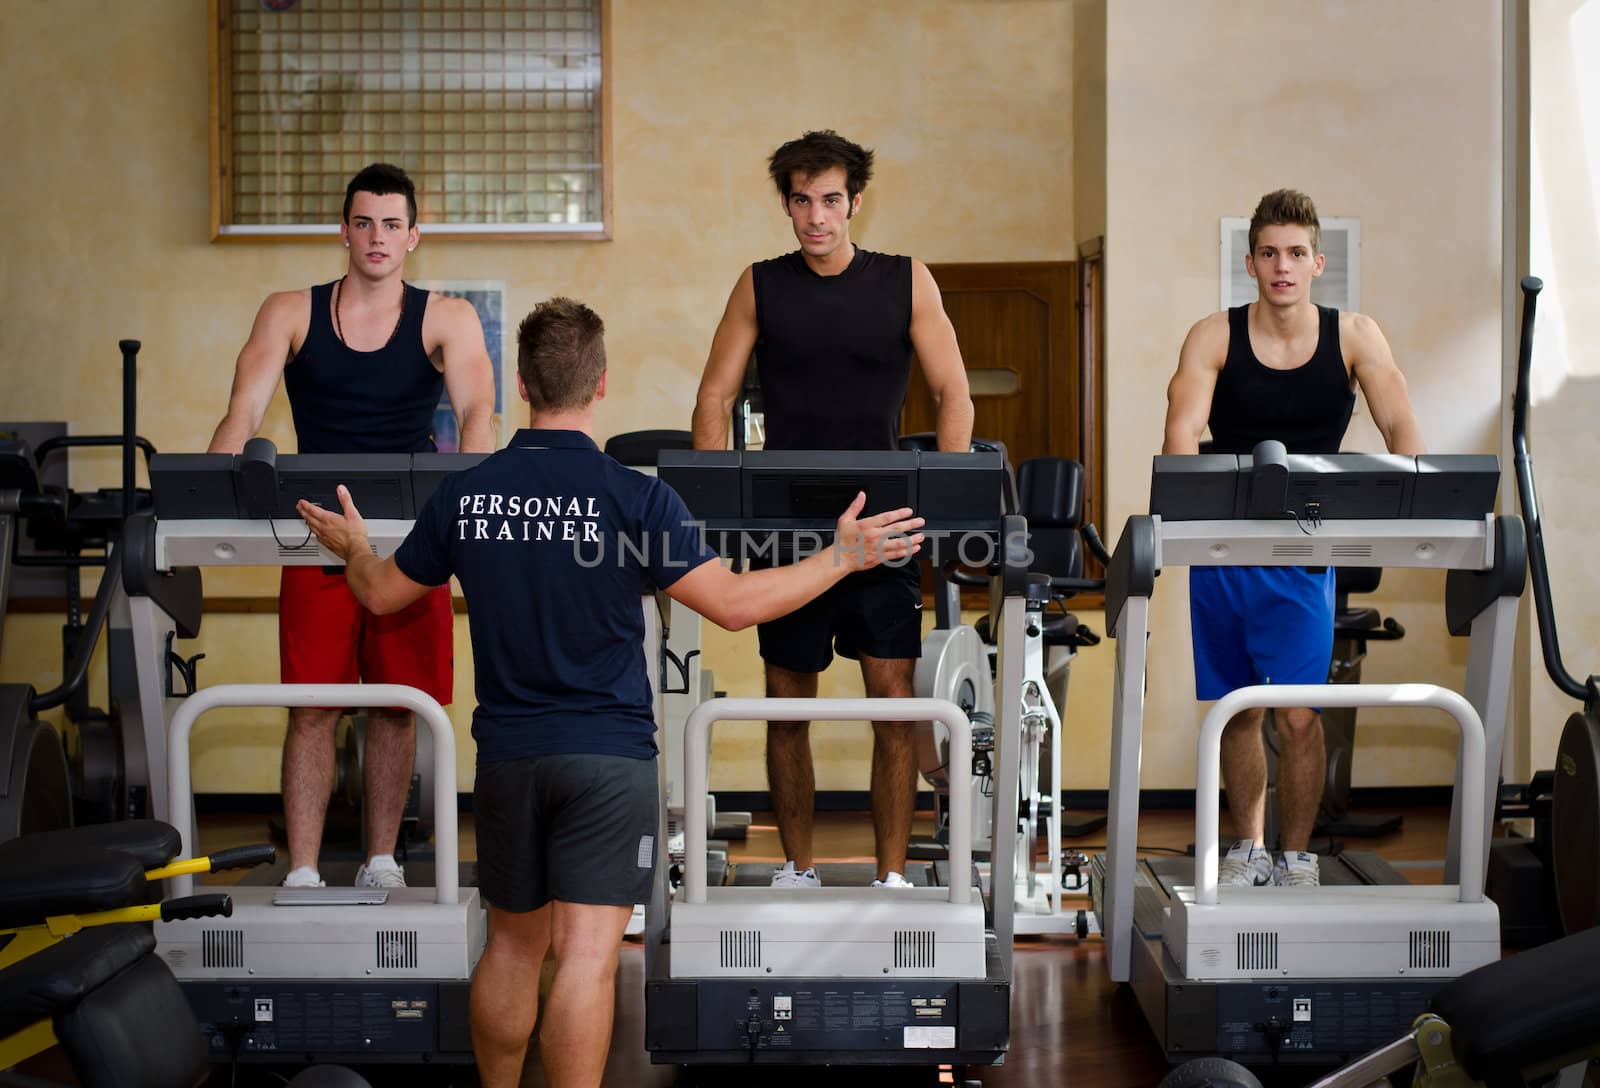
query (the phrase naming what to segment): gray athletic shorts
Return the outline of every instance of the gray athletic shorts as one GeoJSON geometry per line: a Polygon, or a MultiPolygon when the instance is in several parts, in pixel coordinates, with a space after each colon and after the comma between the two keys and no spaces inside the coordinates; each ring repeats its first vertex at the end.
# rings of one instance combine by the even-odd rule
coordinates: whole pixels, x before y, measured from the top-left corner
{"type": "Polygon", "coordinates": [[[530,912],[553,900],[582,904],[622,906],[648,902],[658,837],[658,784],[655,758],[644,760],[612,755],[559,754],[482,764],[477,770],[474,805],[480,895],[493,906],[511,912],[530,912]]]}

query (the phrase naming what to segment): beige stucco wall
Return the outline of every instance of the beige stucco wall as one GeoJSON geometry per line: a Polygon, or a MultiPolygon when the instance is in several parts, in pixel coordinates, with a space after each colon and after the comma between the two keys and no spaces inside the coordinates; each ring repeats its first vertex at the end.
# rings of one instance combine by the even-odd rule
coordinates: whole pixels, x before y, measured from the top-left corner
{"type": "MultiPolygon", "coordinates": [[[[1305,4],[1285,18],[1281,6],[1250,0],[1119,0],[1107,9],[1107,380],[1108,488],[1113,527],[1147,507],[1150,457],[1161,446],[1165,387],[1189,325],[1218,306],[1218,219],[1250,213],[1261,193],[1286,185],[1309,191],[1323,215],[1360,217],[1362,230],[1362,308],[1381,325],[1402,368],[1428,445],[1438,452],[1496,452],[1500,382],[1501,27],[1499,5],[1493,1],[1305,4]]],[[[1146,787],[1192,787],[1195,730],[1204,708],[1194,700],[1185,571],[1164,572],[1153,601],[1143,778],[1146,787]]],[[[1461,686],[1467,645],[1443,634],[1443,574],[1390,572],[1376,601],[1411,632],[1398,647],[1377,646],[1368,661],[1366,680],[1417,679],[1461,686]]],[[[1354,770],[1356,785],[1447,784],[1452,774],[1454,741],[1447,725],[1383,729],[1400,715],[1367,712],[1354,770]]],[[[1383,449],[1362,405],[1345,445],[1354,451],[1383,449]]]]}
{"type": "Polygon", "coordinates": [[[1107,0],[1072,0],[1074,13],[1073,34],[1073,64],[1074,154],[1073,165],[1074,216],[1077,240],[1082,243],[1104,234],[1106,223],[1106,125],[1107,103],[1106,58],[1107,0]]]}
{"type": "MultiPolygon", "coordinates": [[[[863,244],[936,262],[1063,260],[1073,257],[1071,5],[1063,0],[889,0],[873,4],[828,0],[801,8],[768,0],[612,0],[614,240],[606,243],[430,243],[426,238],[406,266],[410,279],[503,279],[512,316],[558,291],[588,300],[608,322],[611,390],[597,417],[600,436],[638,428],[687,426],[696,380],[728,292],[743,265],[794,246],[763,169],[770,149],[807,128],[832,127],[877,149],[878,170],[853,234],[863,244]]],[[[0,143],[11,151],[0,187],[0,227],[8,243],[0,283],[8,308],[0,326],[0,418],[68,419],[79,433],[105,433],[119,426],[116,339],[142,338],[140,431],[167,452],[202,449],[225,403],[234,358],[264,294],[337,277],[344,253],[335,245],[208,242],[207,16],[200,0],[162,0],[133,6],[76,0],[63,4],[10,4],[0,45],[0,143]]],[[[277,787],[277,717],[249,712],[197,740],[196,788],[231,792],[277,787]]],[[[212,615],[189,653],[204,651],[203,683],[276,680],[275,617],[212,615]]],[[[52,683],[58,671],[54,617],[11,617],[0,678],[52,683]]],[[[707,656],[723,688],[750,695],[759,685],[752,636],[707,639],[707,656]]],[[[861,731],[821,755],[822,785],[864,789],[861,731]]],[[[761,789],[765,776],[748,749],[718,763],[714,785],[761,789]]],[[[273,579],[207,572],[207,589],[221,594],[269,592],[273,579]]],[[[113,457],[81,457],[78,485],[114,483],[113,457]]],[[[281,394],[263,430],[284,448],[292,438],[281,394]]],[[[452,715],[465,744],[470,682],[462,669],[452,715]]],[[[470,782],[471,755],[463,752],[461,783],[470,782]]]]}
{"type": "MultiPolygon", "coordinates": [[[[1596,463],[1600,461],[1600,433],[1595,426],[1600,390],[1600,257],[1595,244],[1600,221],[1600,86],[1592,62],[1600,42],[1600,4],[1593,0],[1540,0],[1530,6],[1531,219],[1530,270],[1546,282],[1539,303],[1529,427],[1549,571],[1565,664],[1579,681],[1600,669],[1600,568],[1593,560],[1593,542],[1600,531],[1600,514],[1594,504],[1596,463]]],[[[1550,767],[1561,728],[1578,704],[1558,691],[1545,673],[1536,632],[1530,642],[1530,756],[1533,769],[1550,767]]]]}

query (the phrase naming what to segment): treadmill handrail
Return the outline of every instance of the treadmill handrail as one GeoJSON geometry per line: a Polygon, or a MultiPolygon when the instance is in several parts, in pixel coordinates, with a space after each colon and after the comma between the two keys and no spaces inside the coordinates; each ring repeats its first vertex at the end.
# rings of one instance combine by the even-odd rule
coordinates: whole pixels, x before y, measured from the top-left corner
{"type": "MultiPolygon", "coordinates": [[[[1210,906],[1218,902],[1221,734],[1229,721],[1243,710],[1271,707],[1358,707],[1397,706],[1434,708],[1453,717],[1460,730],[1461,781],[1471,784],[1484,781],[1486,736],[1479,714],[1463,695],[1432,683],[1352,684],[1256,685],[1234,690],[1217,701],[1203,719],[1197,744],[1195,858],[1195,903],[1210,906]]],[[[1482,902],[1485,859],[1484,798],[1481,790],[1469,788],[1458,791],[1462,799],[1462,830],[1458,847],[1460,878],[1458,900],[1463,903],[1482,902]]]]}
{"type": "Polygon", "coordinates": [[[689,716],[685,725],[684,794],[685,865],[682,892],[688,904],[704,904],[707,900],[707,808],[710,726],[717,721],[897,721],[909,727],[924,720],[944,724],[950,733],[949,902],[962,905],[971,901],[971,726],[963,710],[949,700],[929,698],[878,699],[856,698],[782,699],[774,698],[714,698],[699,705],[689,716]]]}
{"type": "MultiPolygon", "coordinates": [[[[170,822],[180,831],[182,843],[179,859],[195,857],[189,739],[199,716],[222,707],[397,707],[412,711],[429,728],[433,742],[436,903],[454,905],[459,899],[459,854],[456,788],[456,751],[453,727],[441,704],[415,687],[393,684],[237,684],[207,687],[184,699],[170,723],[168,757],[170,822]]],[[[173,877],[172,896],[193,895],[192,875],[173,877]]]]}
{"type": "Polygon", "coordinates": [[[1537,277],[1527,276],[1521,282],[1523,309],[1519,338],[1517,379],[1514,392],[1512,433],[1515,475],[1521,511],[1527,531],[1528,565],[1544,663],[1549,676],[1559,690],[1570,697],[1587,702],[1590,690],[1570,673],[1562,657],[1545,552],[1536,486],[1528,443],[1528,416],[1531,382],[1532,348],[1537,297],[1544,284],[1537,277]]]}

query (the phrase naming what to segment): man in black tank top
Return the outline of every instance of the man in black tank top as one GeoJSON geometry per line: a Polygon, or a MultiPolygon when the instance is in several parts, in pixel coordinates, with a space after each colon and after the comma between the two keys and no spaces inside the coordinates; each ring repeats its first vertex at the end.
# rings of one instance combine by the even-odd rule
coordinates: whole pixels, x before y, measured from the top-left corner
{"type": "MultiPolygon", "coordinates": [[[[1163,453],[1193,455],[1208,424],[1215,452],[1249,454],[1260,440],[1279,439],[1294,453],[1337,453],[1351,415],[1358,384],[1390,453],[1421,454],[1423,443],[1401,373],[1377,324],[1364,315],[1317,306],[1310,299],[1311,282],[1324,270],[1317,213],[1308,196],[1282,189],[1261,199],[1250,224],[1246,269],[1258,283],[1258,302],[1211,315],[1190,329],[1169,389],[1163,453]]],[[[1238,687],[1261,683],[1325,683],[1332,643],[1334,571],[1330,568],[1197,566],[1189,570],[1197,695],[1211,701],[1238,687]]],[[[1280,737],[1279,792],[1284,858],[1276,866],[1263,844],[1267,773],[1259,709],[1238,714],[1224,730],[1221,756],[1231,815],[1239,840],[1219,865],[1219,883],[1311,885],[1318,883],[1317,857],[1307,851],[1325,780],[1325,752],[1320,715],[1313,707],[1275,710],[1280,737]]]]}
{"type": "MultiPolygon", "coordinates": [[[[959,349],[935,282],[924,264],[907,257],[868,252],[850,242],[849,226],[871,173],[873,153],[827,130],[786,143],[769,159],[769,169],[801,249],[754,265],[741,274],[716,332],[693,412],[695,448],[726,449],[732,408],[753,352],[760,370],[767,449],[894,450],[913,357],[918,360],[936,404],[939,449],[969,450],[973,410],[959,349]]],[[[909,698],[921,639],[921,594],[916,564],[854,574],[819,600],[758,630],[768,696],[815,698],[819,676],[836,651],[859,661],[868,698],[909,698]]],[[[811,840],[815,789],[808,723],[768,723],[767,766],[772,799],[788,861],[773,879],[776,886],[816,887],[811,840]]],[[[904,723],[875,722],[871,790],[879,884],[902,887],[917,773],[913,733],[904,723]]]]}
{"type": "MultiPolygon", "coordinates": [[[[238,358],[228,407],[207,452],[236,453],[258,431],[281,378],[286,386],[300,453],[415,452],[433,449],[432,418],[442,388],[448,391],[464,452],[493,452],[494,384],[481,326],[470,303],[409,287],[401,278],[406,256],[418,243],[414,187],[402,170],[378,163],[359,172],[347,188],[340,234],[349,251],[346,273],[334,283],[267,296],[238,358]]],[[[284,567],[280,590],[280,672],[283,683],[396,682],[421,688],[445,705],[451,701],[453,622],[448,586],[401,613],[380,618],[365,611],[350,593],[341,568],[284,567]]],[[[282,774],[290,870],[286,884],[320,886],[318,859],[328,799],[334,785],[337,709],[299,708],[290,711],[282,774]]],[[[369,855],[357,876],[358,885],[399,886],[404,880],[393,856],[414,761],[414,723],[409,711],[371,710],[363,762],[369,855]]]]}

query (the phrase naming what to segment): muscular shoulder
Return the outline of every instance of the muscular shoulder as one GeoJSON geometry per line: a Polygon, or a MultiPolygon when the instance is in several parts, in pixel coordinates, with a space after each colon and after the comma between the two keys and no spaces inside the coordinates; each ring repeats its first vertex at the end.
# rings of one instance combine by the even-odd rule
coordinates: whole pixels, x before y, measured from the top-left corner
{"type": "Polygon", "coordinates": [[[476,310],[472,303],[466,299],[433,291],[429,293],[425,318],[431,322],[440,322],[452,325],[469,322],[476,323],[478,319],[476,310]]]}
{"type": "Polygon", "coordinates": [[[482,339],[481,325],[476,309],[469,300],[430,291],[423,321],[423,339],[426,350],[431,354],[444,345],[452,343],[468,344],[474,335],[480,343],[482,339]]]}
{"type": "Polygon", "coordinates": [[[1339,319],[1340,345],[1347,362],[1353,365],[1378,353],[1387,356],[1386,340],[1376,321],[1367,315],[1356,312],[1340,312],[1339,319]]]}
{"type": "Polygon", "coordinates": [[[309,318],[312,294],[310,287],[304,289],[270,293],[263,302],[259,311],[262,318],[275,321],[309,318]]]}
{"type": "Polygon", "coordinates": [[[1341,311],[1339,315],[1339,321],[1341,335],[1353,335],[1359,337],[1369,337],[1375,334],[1381,335],[1381,331],[1376,321],[1367,315],[1358,312],[1348,311],[1341,311]]]}
{"type": "Polygon", "coordinates": [[[265,337],[275,342],[286,343],[296,351],[309,330],[311,314],[311,289],[270,293],[261,304],[252,331],[252,338],[260,342],[259,338],[265,337]]]}
{"type": "Polygon", "coordinates": [[[1230,339],[1230,323],[1228,311],[1216,311],[1199,320],[1190,329],[1185,339],[1180,358],[1181,365],[1201,366],[1219,370],[1225,363],[1230,339]]]}

